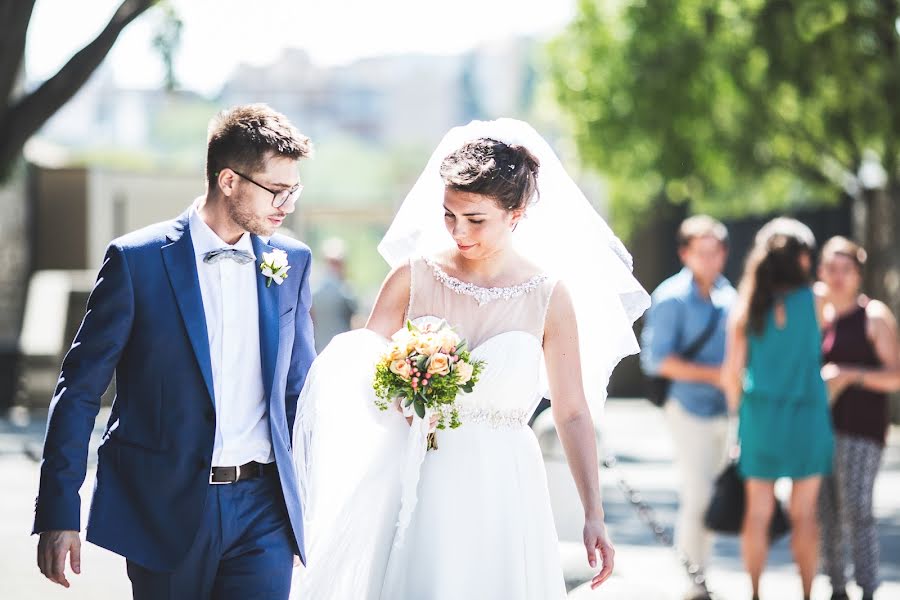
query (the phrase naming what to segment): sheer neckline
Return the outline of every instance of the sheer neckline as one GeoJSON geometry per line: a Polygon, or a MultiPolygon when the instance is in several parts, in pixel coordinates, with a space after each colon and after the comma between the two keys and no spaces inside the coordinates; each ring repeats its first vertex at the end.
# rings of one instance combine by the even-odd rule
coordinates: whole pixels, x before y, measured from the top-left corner
{"type": "Polygon", "coordinates": [[[495,300],[508,300],[522,296],[532,291],[549,278],[547,274],[541,273],[533,276],[526,281],[516,285],[500,287],[482,287],[470,282],[463,281],[446,273],[435,261],[427,257],[423,257],[424,262],[430,267],[436,279],[443,285],[458,294],[467,295],[474,298],[480,306],[495,300]]]}

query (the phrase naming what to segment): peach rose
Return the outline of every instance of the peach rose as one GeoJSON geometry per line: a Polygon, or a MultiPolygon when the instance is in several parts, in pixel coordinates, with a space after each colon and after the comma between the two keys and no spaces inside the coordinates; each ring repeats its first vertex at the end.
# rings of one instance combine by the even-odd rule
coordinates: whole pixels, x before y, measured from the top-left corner
{"type": "Polygon", "coordinates": [[[432,333],[426,333],[419,336],[415,344],[415,351],[422,355],[429,356],[436,353],[441,348],[441,344],[436,334],[432,333]]]}
{"type": "Polygon", "coordinates": [[[411,332],[405,328],[392,335],[392,341],[398,346],[404,349],[407,355],[413,351],[415,347],[416,336],[411,332]]]}
{"type": "Polygon", "coordinates": [[[427,372],[433,375],[447,375],[450,371],[450,358],[448,355],[438,352],[432,356],[427,369],[427,372]]]}
{"type": "Polygon", "coordinates": [[[390,362],[398,361],[406,359],[408,355],[407,348],[405,343],[401,343],[396,342],[389,345],[387,357],[388,355],[390,362]]]}
{"type": "Polygon", "coordinates": [[[458,335],[450,329],[444,329],[439,334],[439,340],[441,344],[441,351],[446,354],[450,353],[452,349],[457,347],[461,341],[458,335]]]}
{"type": "Polygon", "coordinates": [[[390,371],[396,374],[405,380],[409,380],[411,373],[411,366],[404,360],[393,360],[390,365],[390,371]]]}
{"type": "Polygon", "coordinates": [[[472,364],[460,360],[454,367],[458,377],[458,383],[462,385],[466,384],[471,380],[474,370],[472,364]]]}

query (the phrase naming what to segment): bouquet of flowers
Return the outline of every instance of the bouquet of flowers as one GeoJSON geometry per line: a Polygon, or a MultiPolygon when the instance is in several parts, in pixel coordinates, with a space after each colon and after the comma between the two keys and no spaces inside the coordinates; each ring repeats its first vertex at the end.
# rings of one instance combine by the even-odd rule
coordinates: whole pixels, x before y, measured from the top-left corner
{"type": "MultiPolygon", "coordinates": [[[[391,344],[376,366],[373,386],[377,397],[376,406],[382,410],[387,410],[394,401],[399,401],[401,410],[406,414],[414,413],[423,419],[435,416],[437,429],[455,428],[461,425],[456,400],[459,393],[468,393],[472,392],[485,363],[481,361],[472,361],[466,342],[444,321],[437,325],[427,324],[420,328],[407,320],[406,328],[394,334],[391,344]]],[[[428,433],[428,450],[437,449],[435,432],[428,433]]]]}

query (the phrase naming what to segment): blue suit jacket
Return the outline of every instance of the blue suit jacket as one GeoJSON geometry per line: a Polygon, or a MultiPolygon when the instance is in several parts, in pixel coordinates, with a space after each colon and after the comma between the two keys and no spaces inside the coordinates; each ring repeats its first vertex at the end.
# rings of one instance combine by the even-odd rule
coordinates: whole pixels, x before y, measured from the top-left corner
{"type": "MultiPolygon", "coordinates": [[[[208,336],[187,212],[174,221],[153,225],[115,240],[109,245],[81,326],[65,358],[50,409],[35,514],[34,531],[80,530],[80,488],[85,477],[88,442],[103,394],[115,372],[117,395],[98,455],[98,468],[86,539],[153,570],[174,570],[188,551],[198,529],[207,494],[216,423],[208,336]]],[[[266,287],[263,275],[258,276],[258,294],[261,364],[273,449],[298,552],[305,562],[302,515],[290,445],[298,397],[315,354],[309,292],[310,250],[300,242],[276,234],[267,243],[252,235],[253,248],[259,263],[263,253],[278,247],[286,252],[292,271],[283,284],[266,287]]]]}

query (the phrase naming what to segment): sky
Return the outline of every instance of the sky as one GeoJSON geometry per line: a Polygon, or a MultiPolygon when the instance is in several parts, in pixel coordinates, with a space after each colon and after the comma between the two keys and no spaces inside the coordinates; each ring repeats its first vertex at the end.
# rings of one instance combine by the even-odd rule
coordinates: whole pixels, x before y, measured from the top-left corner
{"type": "MultiPolygon", "coordinates": [[[[244,63],[258,65],[272,62],[287,46],[306,49],[315,63],[325,66],[346,63],[364,57],[400,53],[453,54],[489,41],[505,39],[518,35],[548,35],[560,30],[573,15],[576,0],[380,0],[171,0],[184,22],[182,44],[176,63],[176,75],[182,87],[205,93],[215,93],[237,65],[244,63]]],[[[68,58],[101,30],[121,0],[37,0],[29,31],[26,52],[26,76],[29,81],[40,81],[53,74],[68,58]]],[[[125,29],[107,59],[115,80],[123,87],[151,88],[161,85],[163,68],[151,44],[160,11],[150,10],[125,29]]]]}

